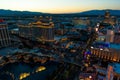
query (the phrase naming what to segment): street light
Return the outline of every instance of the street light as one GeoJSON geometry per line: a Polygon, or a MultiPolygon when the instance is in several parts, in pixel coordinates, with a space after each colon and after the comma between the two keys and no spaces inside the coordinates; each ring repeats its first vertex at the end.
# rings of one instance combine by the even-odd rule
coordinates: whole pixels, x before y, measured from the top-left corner
{"type": "Polygon", "coordinates": [[[100,50],[103,50],[101,47],[100,50]]]}
{"type": "Polygon", "coordinates": [[[93,76],[89,76],[90,80],[92,77],[93,76]]]}
{"type": "Polygon", "coordinates": [[[92,49],[95,47],[91,46],[91,50],[92,49]]]}

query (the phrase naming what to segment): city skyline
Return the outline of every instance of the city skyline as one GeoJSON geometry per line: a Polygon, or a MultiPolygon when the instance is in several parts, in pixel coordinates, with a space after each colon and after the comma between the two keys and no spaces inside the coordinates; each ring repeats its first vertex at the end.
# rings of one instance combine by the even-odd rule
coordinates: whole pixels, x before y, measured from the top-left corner
{"type": "Polygon", "coordinates": [[[119,0],[98,0],[100,1],[96,0],[83,0],[85,1],[81,0],[58,0],[60,1],[56,0],[34,0],[36,1],[32,0],[31,1],[25,0],[11,0],[10,2],[6,0],[1,0],[0,10],[1,9],[8,9],[13,10],[28,11],[38,12],[53,13],[72,13],[85,11],[90,10],[96,9],[100,10],[105,9],[115,9],[120,10],[119,4],[120,2],[119,0]]]}

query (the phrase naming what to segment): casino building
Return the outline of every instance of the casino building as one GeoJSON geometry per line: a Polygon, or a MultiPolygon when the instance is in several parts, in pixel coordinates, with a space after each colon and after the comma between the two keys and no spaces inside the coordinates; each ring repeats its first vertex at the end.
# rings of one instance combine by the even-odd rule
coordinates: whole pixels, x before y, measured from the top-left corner
{"type": "Polygon", "coordinates": [[[54,41],[54,23],[45,18],[46,19],[41,19],[35,22],[30,23],[26,25],[19,25],[19,34],[20,36],[28,38],[34,40],[48,42],[54,41]]]}
{"type": "Polygon", "coordinates": [[[101,43],[95,45],[97,45],[100,47],[95,47],[95,46],[91,48],[91,53],[97,57],[105,60],[116,62],[120,62],[120,44],[118,44],[110,43],[108,47],[102,45],[107,45],[104,43],[99,44],[101,43]]]}
{"type": "Polygon", "coordinates": [[[32,31],[33,29],[33,35],[37,37],[38,40],[47,41],[47,42],[52,41],[54,41],[54,24],[51,22],[47,23],[49,22],[45,23],[47,22],[43,22],[37,21],[39,22],[32,23],[32,29],[33,27],[32,31]]]}

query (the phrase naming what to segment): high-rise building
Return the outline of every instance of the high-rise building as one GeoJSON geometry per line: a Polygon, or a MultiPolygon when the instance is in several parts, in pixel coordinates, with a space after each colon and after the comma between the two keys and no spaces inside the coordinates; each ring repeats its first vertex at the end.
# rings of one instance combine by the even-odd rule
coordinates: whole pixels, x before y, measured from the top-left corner
{"type": "Polygon", "coordinates": [[[32,23],[33,33],[34,36],[37,36],[38,39],[44,41],[54,41],[54,24],[51,22],[41,22],[39,21],[35,23],[32,23]]]}
{"type": "Polygon", "coordinates": [[[6,47],[10,45],[11,43],[11,42],[8,30],[7,24],[2,20],[0,20],[0,49],[2,47],[6,47]]]}
{"type": "Polygon", "coordinates": [[[112,30],[107,30],[106,41],[107,42],[113,42],[114,40],[114,31],[112,30]]]}
{"type": "Polygon", "coordinates": [[[19,25],[19,34],[22,38],[23,37],[31,39],[33,37],[32,30],[32,26],[29,24],[25,25],[19,25]]]}
{"type": "Polygon", "coordinates": [[[26,37],[27,38],[41,41],[46,41],[44,42],[49,41],[54,41],[54,26],[53,22],[49,21],[48,17],[46,20],[46,18],[44,19],[40,19],[36,22],[30,23],[26,25],[20,25],[19,28],[20,34],[22,37],[26,37]]]}

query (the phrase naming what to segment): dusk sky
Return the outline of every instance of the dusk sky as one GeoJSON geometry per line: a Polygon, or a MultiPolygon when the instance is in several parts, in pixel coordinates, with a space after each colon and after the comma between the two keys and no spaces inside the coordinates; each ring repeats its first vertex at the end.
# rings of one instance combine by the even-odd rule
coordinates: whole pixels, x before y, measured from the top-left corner
{"type": "Polygon", "coordinates": [[[99,10],[104,9],[119,9],[120,11],[120,0],[0,0],[0,9],[8,9],[13,10],[28,11],[44,12],[49,13],[64,13],[77,12],[88,11],[86,10],[101,9],[99,10]]]}

